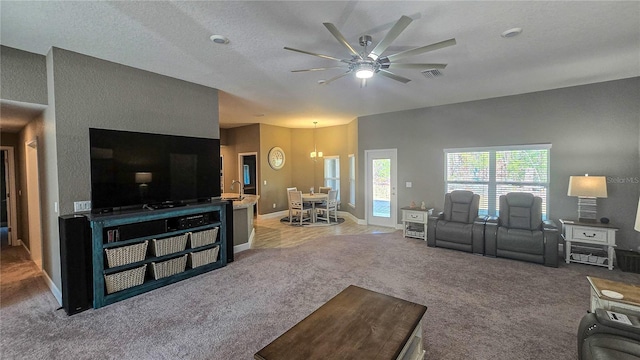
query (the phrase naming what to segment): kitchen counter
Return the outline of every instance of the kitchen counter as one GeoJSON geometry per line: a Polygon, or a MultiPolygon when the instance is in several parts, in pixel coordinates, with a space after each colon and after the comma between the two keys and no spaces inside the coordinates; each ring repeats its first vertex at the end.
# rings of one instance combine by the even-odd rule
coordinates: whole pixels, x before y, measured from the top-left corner
{"type": "Polygon", "coordinates": [[[245,195],[241,200],[238,193],[222,193],[222,200],[233,200],[233,249],[234,253],[240,252],[245,250],[250,249],[255,232],[253,224],[254,212],[254,206],[257,202],[259,198],[259,195],[245,195]]]}
{"type": "Polygon", "coordinates": [[[239,194],[235,193],[222,193],[222,200],[233,200],[233,209],[246,208],[252,206],[256,204],[260,196],[259,195],[245,194],[243,199],[239,200],[239,194]]]}

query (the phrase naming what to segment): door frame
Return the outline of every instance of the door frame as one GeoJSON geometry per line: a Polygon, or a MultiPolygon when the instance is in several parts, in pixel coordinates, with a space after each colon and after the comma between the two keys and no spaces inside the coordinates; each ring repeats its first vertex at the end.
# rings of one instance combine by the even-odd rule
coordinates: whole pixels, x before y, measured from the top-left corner
{"type": "Polygon", "coordinates": [[[397,151],[396,147],[391,149],[364,150],[365,166],[365,220],[368,225],[387,226],[397,228],[397,215],[398,211],[397,194],[397,151]],[[390,180],[391,184],[390,215],[390,224],[386,225],[372,224],[371,221],[372,220],[371,209],[373,200],[372,197],[372,190],[371,186],[372,180],[372,170],[370,165],[373,155],[390,152],[391,154],[391,167],[390,180]]]}
{"type": "Polygon", "coordinates": [[[5,169],[6,173],[7,188],[9,195],[7,205],[8,216],[7,219],[8,223],[7,225],[10,230],[8,237],[9,245],[14,246],[20,245],[18,238],[17,213],[17,202],[15,162],[15,151],[14,147],[6,146],[0,146],[0,151],[7,151],[6,156],[7,168],[5,169]]]}
{"type": "MultiPolygon", "coordinates": [[[[243,158],[246,156],[255,156],[256,162],[256,167],[255,171],[256,171],[255,177],[256,185],[256,195],[260,195],[260,185],[258,167],[258,152],[242,152],[238,154],[238,173],[239,177],[238,180],[244,185],[243,162],[243,158]]],[[[258,202],[256,202],[256,214],[258,214],[258,202]]]]}
{"type": "Polygon", "coordinates": [[[40,173],[39,162],[38,138],[36,137],[25,142],[25,161],[27,189],[36,189],[37,193],[34,199],[33,192],[27,191],[29,232],[29,250],[31,259],[35,263],[39,270],[43,270],[43,261],[42,226],[40,190],[39,171],[40,173]],[[34,236],[34,229],[37,229],[37,236],[34,236]],[[31,160],[29,159],[33,154],[36,156],[31,160]],[[34,165],[30,161],[35,161],[34,165]],[[37,223],[34,225],[34,219],[37,223]]]}

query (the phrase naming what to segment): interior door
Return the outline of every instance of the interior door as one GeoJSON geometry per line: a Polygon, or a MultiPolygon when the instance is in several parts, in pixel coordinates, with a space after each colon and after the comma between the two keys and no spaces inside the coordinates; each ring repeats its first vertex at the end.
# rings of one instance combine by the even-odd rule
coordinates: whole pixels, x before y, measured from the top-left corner
{"type": "Polygon", "coordinates": [[[383,150],[365,150],[366,168],[366,184],[365,188],[366,218],[368,224],[389,227],[396,227],[397,219],[397,149],[387,149],[383,150]]]}

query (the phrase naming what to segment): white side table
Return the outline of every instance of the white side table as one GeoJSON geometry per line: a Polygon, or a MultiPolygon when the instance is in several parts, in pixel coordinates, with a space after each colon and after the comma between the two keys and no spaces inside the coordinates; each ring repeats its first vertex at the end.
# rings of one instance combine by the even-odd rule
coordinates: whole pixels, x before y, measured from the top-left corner
{"type": "Polygon", "coordinates": [[[608,267],[609,271],[613,269],[614,248],[616,247],[615,238],[618,228],[608,224],[596,223],[589,223],[563,219],[559,219],[562,225],[562,236],[565,241],[565,245],[564,249],[565,255],[565,261],[567,264],[571,262],[588,264],[592,265],[608,267]],[[584,252],[575,251],[574,247],[581,247],[585,249],[602,250],[606,251],[606,256],[590,255],[584,252]]]}
{"type": "Polygon", "coordinates": [[[422,209],[418,207],[402,207],[403,236],[406,237],[417,238],[426,241],[427,237],[427,228],[428,218],[432,213],[434,209],[422,209]]]}

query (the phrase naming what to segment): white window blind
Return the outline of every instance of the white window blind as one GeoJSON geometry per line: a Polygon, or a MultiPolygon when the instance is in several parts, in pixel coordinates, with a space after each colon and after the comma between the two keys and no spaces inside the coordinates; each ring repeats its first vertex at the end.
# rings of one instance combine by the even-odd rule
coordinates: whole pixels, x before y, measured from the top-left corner
{"type": "Polygon", "coordinates": [[[334,190],[338,190],[338,202],[340,199],[340,164],[338,156],[324,156],[324,180],[325,186],[331,187],[334,190]]]}
{"type": "Polygon", "coordinates": [[[547,200],[549,180],[550,143],[541,145],[530,145],[466,149],[445,149],[446,163],[445,180],[447,193],[456,190],[468,190],[480,195],[480,214],[487,215],[499,215],[499,197],[510,192],[526,192],[531,193],[542,198],[542,204],[543,218],[547,218],[548,209],[547,200]]]}

